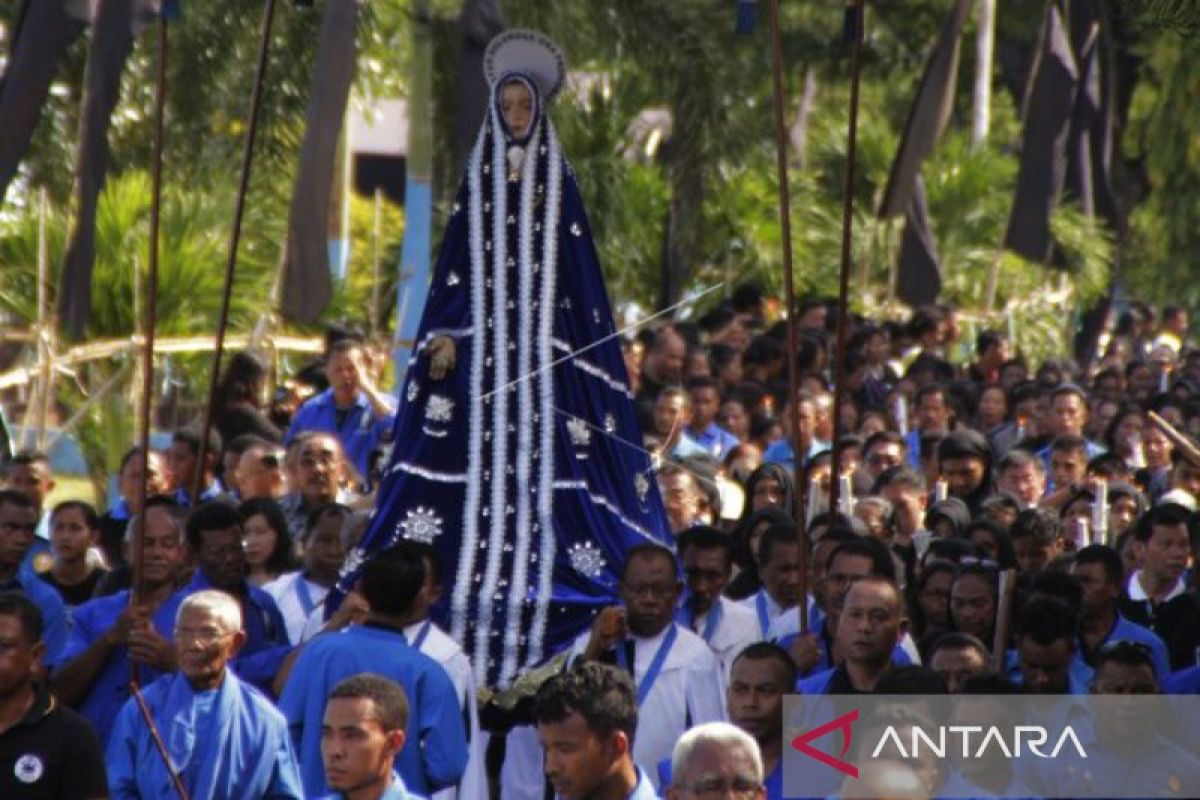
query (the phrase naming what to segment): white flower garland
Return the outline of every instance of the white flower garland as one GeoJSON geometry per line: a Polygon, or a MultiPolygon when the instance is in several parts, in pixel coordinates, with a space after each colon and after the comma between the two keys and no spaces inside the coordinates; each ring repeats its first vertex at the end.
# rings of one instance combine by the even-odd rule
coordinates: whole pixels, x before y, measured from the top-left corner
{"type": "Polygon", "coordinates": [[[487,328],[484,324],[485,306],[485,253],[483,239],[482,211],[481,164],[486,142],[486,126],[481,126],[480,134],[471,155],[468,170],[469,204],[469,243],[470,249],[473,354],[470,375],[470,401],[466,488],[463,519],[463,546],[460,552],[455,584],[451,600],[452,637],[459,642],[464,641],[477,545],[481,486],[483,405],[482,401],[484,368],[482,355],[486,350],[487,328]]]}
{"type": "MultiPolygon", "coordinates": [[[[531,380],[522,380],[518,385],[519,417],[516,468],[516,521],[511,584],[508,589],[502,664],[498,679],[500,686],[507,686],[515,676],[519,655],[518,649],[524,627],[522,613],[528,589],[528,560],[531,542],[531,526],[530,481],[533,426],[532,389],[531,380]]],[[[534,214],[534,188],[537,182],[538,149],[541,139],[540,126],[528,142],[524,159],[519,213],[518,298],[519,310],[518,357],[517,375],[531,376],[533,315],[529,313],[532,306],[534,266],[533,220],[534,214]]]]}
{"type": "MultiPolygon", "coordinates": [[[[492,431],[491,497],[487,560],[483,586],[480,592],[474,653],[486,673],[491,672],[489,640],[493,625],[493,602],[502,562],[506,517],[507,488],[506,471],[508,459],[508,391],[498,391],[491,396],[492,431]]],[[[493,147],[491,168],[493,184],[492,271],[487,276],[493,280],[493,314],[488,318],[494,324],[493,356],[495,363],[494,387],[505,387],[509,382],[507,312],[507,282],[505,275],[507,260],[507,165],[504,133],[499,115],[493,102],[490,107],[493,136],[493,147]]]]}
{"type": "MultiPolygon", "coordinates": [[[[539,375],[539,444],[540,454],[538,484],[539,550],[539,571],[537,597],[525,663],[526,669],[535,666],[543,659],[544,637],[553,589],[553,571],[556,554],[556,543],[553,519],[553,484],[555,471],[554,438],[556,423],[553,371],[539,375]]],[[[553,125],[548,118],[546,124],[548,171],[543,225],[542,282],[539,303],[539,366],[550,364],[553,356],[552,343],[553,322],[557,307],[556,293],[559,223],[561,200],[562,168],[561,147],[553,125]]]]}

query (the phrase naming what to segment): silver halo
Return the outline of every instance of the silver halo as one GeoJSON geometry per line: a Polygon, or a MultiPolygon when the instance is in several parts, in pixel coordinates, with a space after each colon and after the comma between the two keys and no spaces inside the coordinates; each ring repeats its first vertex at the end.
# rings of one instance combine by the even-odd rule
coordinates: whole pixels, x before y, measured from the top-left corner
{"type": "Polygon", "coordinates": [[[489,85],[494,86],[499,78],[510,73],[519,73],[527,75],[535,81],[544,103],[548,103],[562,90],[566,75],[566,60],[562,50],[557,44],[540,32],[526,29],[513,29],[501,33],[491,40],[484,55],[484,74],[489,85]]]}

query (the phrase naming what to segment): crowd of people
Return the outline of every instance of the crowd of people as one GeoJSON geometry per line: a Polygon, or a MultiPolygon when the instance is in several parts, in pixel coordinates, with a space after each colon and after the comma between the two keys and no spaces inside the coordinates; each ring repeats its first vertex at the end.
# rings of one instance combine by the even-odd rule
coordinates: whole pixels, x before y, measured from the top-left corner
{"type": "MultiPolygon", "coordinates": [[[[324,358],[269,393],[264,364],[250,352],[235,355],[224,377],[212,432],[181,428],[164,451],[129,448],[116,475],[120,498],[102,513],[78,499],[47,507],[55,477],[45,454],[21,451],[5,464],[0,523],[0,797],[171,797],[182,784],[189,797],[509,798],[782,798],[783,696],[790,693],[1200,693],[1200,514],[1200,453],[1187,436],[1200,429],[1200,351],[1187,344],[1187,311],[1130,306],[1086,365],[1060,358],[1029,365],[1000,331],[981,330],[967,358],[953,308],[919,307],[904,324],[850,318],[843,404],[835,408],[832,304],[817,299],[800,304],[795,395],[789,390],[787,332],[754,286],[741,286],[728,301],[695,319],[656,326],[623,343],[628,379],[671,529],[671,547],[648,542],[625,553],[617,603],[601,611],[571,647],[519,681],[520,703],[477,692],[479,671],[456,641],[430,618],[445,593],[436,551],[426,543],[405,539],[366,562],[352,592],[331,616],[323,603],[369,523],[393,431],[395,401],[380,389],[371,351],[350,329],[332,330],[324,358]],[[835,509],[826,502],[833,482],[841,492],[835,509]]],[[[964,796],[1064,796],[1065,788],[971,774],[949,764],[923,770],[900,763],[872,767],[851,791],[871,793],[872,780],[903,788],[906,797],[964,796]]]]}

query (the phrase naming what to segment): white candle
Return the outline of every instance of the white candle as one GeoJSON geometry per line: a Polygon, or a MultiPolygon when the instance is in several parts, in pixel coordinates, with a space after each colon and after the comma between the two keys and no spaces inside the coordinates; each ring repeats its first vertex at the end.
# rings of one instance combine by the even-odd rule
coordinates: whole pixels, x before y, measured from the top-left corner
{"type": "Polygon", "coordinates": [[[1094,533],[1096,542],[1108,544],[1108,492],[1107,481],[1103,479],[1098,479],[1095,490],[1095,500],[1092,506],[1092,520],[1091,529],[1094,533]]]}
{"type": "Polygon", "coordinates": [[[853,515],[854,500],[853,483],[850,474],[843,474],[840,479],[840,499],[839,504],[841,513],[848,517],[853,515]]]}
{"type": "Polygon", "coordinates": [[[907,403],[906,399],[901,393],[897,393],[894,399],[893,406],[893,414],[898,432],[903,436],[907,436],[909,431],[908,426],[907,403]]]}
{"type": "Polygon", "coordinates": [[[935,485],[935,502],[941,502],[947,499],[948,495],[948,483],[944,480],[938,480],[935,485]]]}

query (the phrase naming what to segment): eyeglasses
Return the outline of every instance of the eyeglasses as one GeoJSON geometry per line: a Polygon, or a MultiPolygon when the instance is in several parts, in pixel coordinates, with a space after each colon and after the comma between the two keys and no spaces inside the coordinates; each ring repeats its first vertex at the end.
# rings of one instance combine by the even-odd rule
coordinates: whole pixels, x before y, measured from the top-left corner
{"type": "Polygon", "coordinates": [[[210,645],[234,633],[231,631],[223,631],[216,628],[189,629],[185,628],[177,628],[174,632],[174,638],[177,642],[184,643],[195,641],[203,646],[210,645]]]}
{"type": "Polygon", "coordinates": [[[746,778],[735,778],[728,780],[717,777],[713,777],[700,780],[688,786],[679,787],[701,798],[717,798],[731,794],[735,797],[751,797],[763,788],[763,783],[746,778]]]}
{"type": "Polygon", "coordinates": [[[976,565],[988,569],[995,570],[999,570],[999,565],[995,560],[966,555],[959,558],[958,563],[963,566],[976,565]]]}

